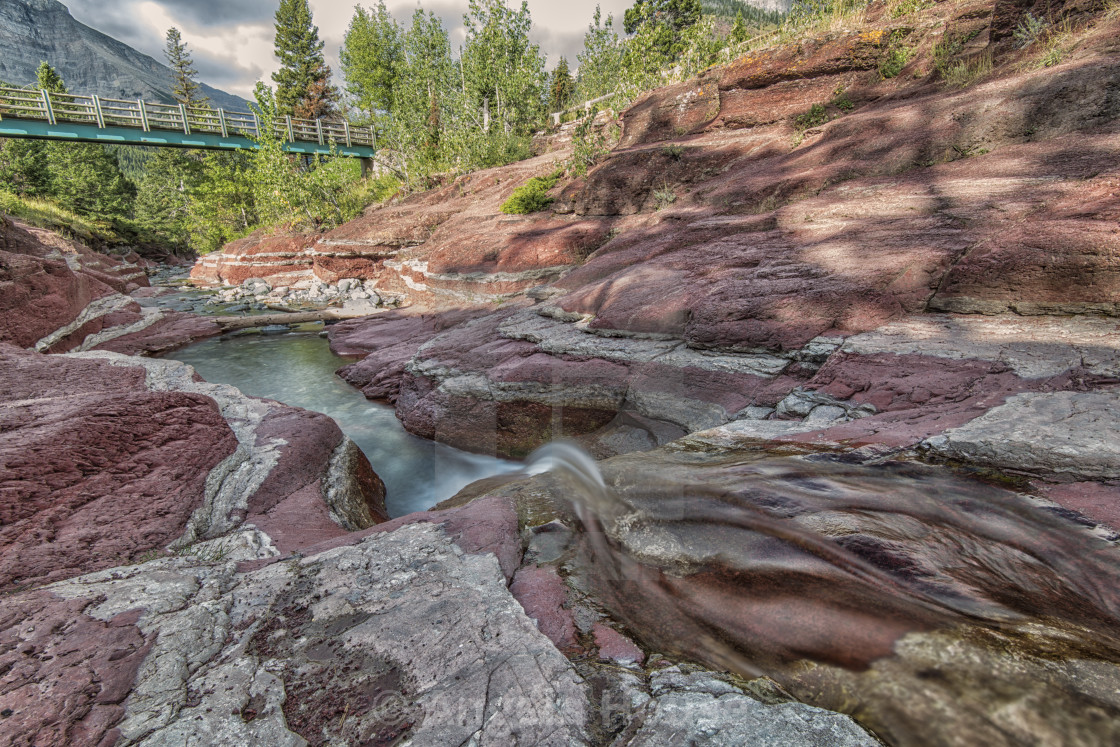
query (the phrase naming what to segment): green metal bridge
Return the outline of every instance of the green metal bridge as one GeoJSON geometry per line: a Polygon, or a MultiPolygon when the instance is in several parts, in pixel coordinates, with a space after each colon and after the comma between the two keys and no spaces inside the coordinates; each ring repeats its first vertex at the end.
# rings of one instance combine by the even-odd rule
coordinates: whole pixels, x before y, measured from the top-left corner
{"type": "MultiPolygon", "coordinates": [[[[134,101],[4,87],[0,87],[0,138],[18,138],[217,150],[255,149],[258,145],[251,139],[260,133],[260,119],[252,113],[134,101]]],[[[362,159],[364,173],[376,151],[376,138],[372,128],[352,127],[346,122],[285,118],[275,123],[275,133],[282,141],[285,152],[303,155],[329,155],[333,149],[337,155],[362,159]]]]}

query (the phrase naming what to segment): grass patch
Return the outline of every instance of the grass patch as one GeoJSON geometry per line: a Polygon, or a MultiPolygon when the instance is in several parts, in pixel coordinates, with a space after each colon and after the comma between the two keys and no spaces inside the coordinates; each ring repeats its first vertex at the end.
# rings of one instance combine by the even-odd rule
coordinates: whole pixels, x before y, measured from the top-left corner
{"type": "Polygon", "coordinates": [[[656,205],[656,210],[660,211],[677,201],[677,196],[671,189],[665,188],[654,191],[653,195],[656,205]]]}
{"type": "Polygon", "coordinates": [[[795,121],[797,129],[802,132],[824,124],[828,122],[830,118],[824,105],[819,103],[813,105],[808,112],[798,115],[795,121]]]}
{"type": "Polygon", "coordinates": [[[80,216],[48,200],[36,198],[22,197],[0,190],[0,211],[30,225],[54,231],[66,237],[90,244],[118,245],[127,243],[125,237],[110,223],[80,216]]]}
{"type": "Polygon", "coordinates": [[[533,177],[525,184],[515,189],[510,197],[500,208],[501,212],[507,214],[528,214],[544,210],[553,202],[553,198],[549,197],[547,193],[558,183],[563,173],[560,169],[545,177],[533,177]]]}
{"type": "Polygon", "coordinates": [[[674,161],[680,161],[684,151],[684,149],[681,145],[675,144],[670,144],[662,147],[662,153],[674,161]]]}
{"type": "Polygon", "coordinates": [[[885,80],[897,77],[914,56],[915,51],[912,47],[904,46],[893,46],[888,54],[881,62],[878,69],[881,79],[885,80]]]}
{"type": "Polygon", "coordinates": [[[933,47],[933,67],[948,88],[963,88],[974,84],[991,73],[993,66],[993,59],[991,51],[987,50],[964,59],[955,59],[964,49],[965,45],[982,32],[979,28],[969,34],[958,37],[947,34],[933,47]]]}
{"type": "Polygon", "coordinates": [[[778,40],[783,43],[807,35],[813,35],[861,26],[865,24],[869,0],[804,0],[794,4],[778,34],[778,40]]]}
{"type": "Polygon", "coordinates": [[[890,7],[890,14],[892,18],[898,18],[907,15],[913,14],[932,7],[936,4],[930,0],[895,0],[890,7]]]}
{"type": "Polygon", "coordinates": [[[1067,18],[1057,25],[1052,27],[1045,36],[1042,53],[1031,67],[1037,68],[1046,67],[1051,67],[1060,63],[1065,57],[1078,44],[1074,38],[1074,31],[1072,22],[1067,18]]]}
{"type": "Polygon", "coordinates": [[[942,74],[945,84],[952,88],[963,88],[973,85],[991,73],[993,66],[993,57],[989,50],[968,59],[956,61],[947,67],[942,74]]]}

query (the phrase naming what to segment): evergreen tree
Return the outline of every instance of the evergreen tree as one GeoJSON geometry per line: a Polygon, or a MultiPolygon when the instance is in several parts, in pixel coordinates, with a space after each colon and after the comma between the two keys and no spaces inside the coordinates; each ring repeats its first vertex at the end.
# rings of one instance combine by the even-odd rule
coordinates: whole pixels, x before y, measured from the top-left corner
{"type": "Polygon", "coordinates": [[[638,38],[638,54],[645,58],[643,64],[647,67],[662,67],[670,64],[678,58],[684,49],[684,33],[700,21],[702,13],[700,0],[637,0],[634,5],[626,11],[624,19],[625,32],[638,38]]]}
{"type": "Polygon", "coordinates": [[[338,105],[340,101],[340,94],[337,88],[330,83],[332,72],[330,67],[324,62],[313,71],[313,79],[305,94],[297,103],[293,111],[293,116],[302,119],[314,120],[319,119],[331,119],[339,117],[338,105]]]}
{"type": "Polygon", "coordinates": [[[625,12],[624,27],[627,34],[634,34],[643,25],[650,21],[670,27],[673,31],[678,33],[698,22],[702,13],[702,6],[700,0],[637,0],[634,5],[625,12]]]}
{"type": "Polygon", "coordinates": [[[201,88],[196,79],[197,71],[193,66],[193,60],[178,28],[171,27],[166,33],[166,42],[165,55],[173,72],[173,85],[172,92],[176,101],[189,107],[200,107],[208,104],[209,99],[201,93],[201,88]]]}
{"type": "Polygon", "coordinates": [[[36,197],[49,194],[52,186],[49,165],[48,151],[45,143],[37,140],[11,139],[0,140],[0,188],[21,196],[36,197]]]}
{"type": "Polygon", "coordinates": [[[733,44],[739,44],[747,40],[749,35],[741,9],[737,14],[730,33],[730,39],[733,44]]]}
{"type": "MultiPolygon", "coordinates": [[[[43,141],[22,139],[0,139],[0,190],[9,191],[21,196],[36,197],[48,194],[51,188],[47,146],[43,141]]],[[[0,86],[16,87],[1,81],[0,86]]]]}
{"type": "Polygon", "coordinates": [[[560,112],[565,110],[570,104],[574,95],[575,87],[566,58],[562,56],[551,76],[550,93],[550,107],[553,112],[560,112]]]}
{"type": "Polygon", "coordinates": [[[189,232],[191,221],[192,192],[198,188],[203,176],[201,158],[189,152],[170,148],[161,148],[146,162],[143,174],[138,186],[135,204],[135,217],[138,224],[153,236],[161,238],[172,246],[186,246],[189,240],[189,232]]]}
{"type": "Polygon", "coordinates": [[[115,158],[102,147],[91,144],[71,144],[65,147],[55,146],[50,151],[50,168],[53,186],[53,196],[59,204],[80,215],[101,219],[122,219],[130,214],[136,189],[123,175],[115,158]]]}
{"type": "Polygon", "coordinates": [[[202,159],[202,177],[190,195],[190,246],[203,253],[219,250],[224,244],[246,234],[259,223],[254,196],[254,181],[252,169],[253,155],[246,151],[208,151],[202,159]]]}
{"type": "Polygon", "coordinates": [[[46,61],[42,61],[36,71],[36,86],[38,89],[45,90],[51,93],[58,93],[63,94],[68,92],[63,80],[57,71],[46,61]]]}
{"type": "Polygon", "coordinates": [[[324,43],[319,39],[318,28],[312,23],[312,16],[307,0],[282,0],[275,15],[275,53],[281,63],[281,69],[271,76],[277,87],[275,96],[279,115],[311,115],[304,118],[315,118],[335,115],[339,92],[330,83],[331,69],[326,63],[323,54],[324,43]]]}

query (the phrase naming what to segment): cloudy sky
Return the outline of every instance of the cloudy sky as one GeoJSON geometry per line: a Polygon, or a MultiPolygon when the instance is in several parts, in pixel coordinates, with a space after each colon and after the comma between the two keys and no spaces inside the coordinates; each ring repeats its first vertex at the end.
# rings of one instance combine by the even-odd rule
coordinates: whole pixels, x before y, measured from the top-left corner
{"type": "MultiPolygon", "coordinates": [[[[165,31],[173,25],[181,30],[192,51],[201,79],[212,86],[249,98],[256,80],[268,80],[278,63],[273,55],[273,16],[280,0],[62,0],[76,19],[162,61],[165,31]]],[[[602,6],[603,14],[614,13],[617,27],[626,8],[633,3],[626,0],[528,0],[535,27],[534,39],[548,55],[550,68],[564,54],[573,64],[597,3],[602,6]]],[[[309,0],[329,61],[338,78],[338,51],[354,9],[353,0],[309,0]]],[[[434,0],[419,3],[415,0],[387,0],[386,4],[398,21],[406,23],[418,5],[439,15],[450,32],[453,49],[463,43],[462,16],[467,7],[467,0],[434,0]]],[[[365,0],[362,5],[376,4],[365,0]]]]}

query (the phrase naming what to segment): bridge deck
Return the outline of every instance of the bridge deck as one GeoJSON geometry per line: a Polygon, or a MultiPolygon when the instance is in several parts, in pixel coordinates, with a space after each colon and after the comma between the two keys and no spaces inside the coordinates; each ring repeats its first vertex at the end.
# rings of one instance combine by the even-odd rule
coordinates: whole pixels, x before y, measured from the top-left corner
{"type": "MultiPolygon", "coordinates": [[[[0,137],[21,138],[206,149],[253,149],[257,147],[253,139],[261,129],[256,114],[162,104],[0,87],[0,137]]],[[[275,123],[275,134],[282,140],[285,151],[302,154],[329,154],[333,146],[337,155],[372,159],[376,146],[375,133],[369,128],[351,126],[347,123],[287,118],[275,123]]]]}

